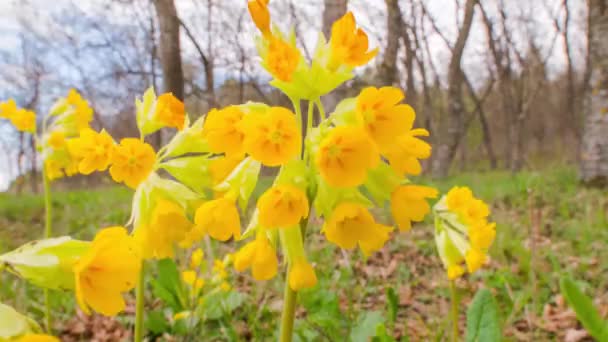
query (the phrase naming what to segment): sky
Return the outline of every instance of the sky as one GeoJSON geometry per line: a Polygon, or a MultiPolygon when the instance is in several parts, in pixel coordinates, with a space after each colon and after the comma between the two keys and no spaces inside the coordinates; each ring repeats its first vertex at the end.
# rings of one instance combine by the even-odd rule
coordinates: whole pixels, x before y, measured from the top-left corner
{"type": "MultiPolygon", "coordinates": [[[[77,6],[75,13],[93,17],[102,17],[108,24],[129,25],[137,13],[124,14],[122,6],[108,5],[109,1],[93,0],[0,0],[0,34],[2,41],[0,48],[0,58],[11,59],[21,53],[19,35],[27,33],[21,23],[25,23],[40,35],[51,34],[62,30],[73,37],[84,37],[82,33],[64,23],[51,19],[61,11],[77,6]]],[[[565,57],[561,43],[552,45],[553,23],[547,11],[560,16],[559,6],[562,0],[510,0],[505,2],[513,19],[509,23],[516,32],[524,32],[527,26],[534,27],[537,42],[549,57],[548,62],[549,72],[555,74],[565,67],[565,57]]],[[[309,51],[313,51],[320,30],[323,4],[323,0],[271,0],[270,6],[274,21],[285,31],[294,23],[285,14],[292,1],[298,12],[306,13],[297,30],[303,37],[301,41],[309,51]]],[[[353,11],[358,23],[369,33],[371,46],[383,46],[386,29],[384,0],[349,0],[349,9],[353,11]]],[[[488,72],[486,65],[487,50],[485,32],[480,20],[480,16],[477,12],[463,59],[463,67],[476,83],[481,84],[488,72]]],[[[454,0],[426,0],[425,3],[440,30],[453,42],[457,32],[457,24],[461,19],[454,0]]],[[[15,166],[8,162],[14,160],[17,153],[13,147],[16,137],[10,126],[0,124],[0,191],[6,188],[16,172],[15,166]]],[[[206,13],[205,2],[196,0],[175,0],[179,15],[200,39],[202,45],[207,46],[205,26],[201,19],[206,13]]],[[[581,28],[584,21],[584,1],[570,1],[573,20],[571,36],[576,43],[573,48],[576,65],[582,66],[585,46],[581,37],[584,33],[581,28]]],[[[428,37],[432,51],[432,63],[440,70],[446,70],[450,54],[442,39],[436,34],[429,33],[428,37]]],[[[234,9],[229,17],[213,16],[213,23],[219,27],[234,25],[238,17],[246,14],[245,0],[224,0],[215,2],[234,9]]],[[[234,39],[250,50],[254,50],[253,35],[254,28],[246,16],[242,30],[234,39]]],[[[224,42],[215,40],[211,42],[214,50],[221,50],[222,55],[235,57],[236,51],[224,42]]],[[[194,47],[186,37],[182,37],[183,55],[195,58],[196,54],[194,47]]],[[[13,85],[0,76],[0,100],[13,85]]],[[[219,66],[217,72],[220,80],[232,68],[219,66]]],[[[263,70],[252,64],[251,69],[254,74],[265,77],[263,70]]],[[[44,89],[53,95],[48,95],[46,106],[60,89],[44,89]]],[[[484,0],[491,13],[498,0],[484,0]]],[[[4,74],[11,72],[11,64],[0,64],[4,74]]],[[[526,39],[516,36],[516,40],[524,51],[526,39]]],[[[69,75],[69,70],[57,70],[63,75],[69,75]]],[[[68,39],[64,44],[70,44],[68,39]]]]}

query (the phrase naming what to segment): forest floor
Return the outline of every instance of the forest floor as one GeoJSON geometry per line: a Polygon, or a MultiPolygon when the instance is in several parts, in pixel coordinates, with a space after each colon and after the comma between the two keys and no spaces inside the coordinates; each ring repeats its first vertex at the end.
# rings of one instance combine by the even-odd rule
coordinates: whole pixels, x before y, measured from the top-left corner
{"type": "MultiPolygon", "coordinates": [[[[585,188],[578,183],[575,169],[556,167],[540,172],[527,171],[516,174],[498,171],[457,174],[446,181],[418,179],[417,183],[434,185],[444,192],[454,185],[469,185],[478,197],[491,204],[493,220],[497,222],[497,238],[490,251],[491,262],[475,275],[458,280],[457,285],[462,297],[461,311],[461,332],[464,331],[466,307],[476,290],[482,287],[490,288],[499,304],[499,314],[505,341],[565,341],[572,342],[590,340],[560,295],[559,279],[567,273],[578,281],[593,299],[603,318],[608,315],[608,211],[608,196],[605,190],[585,188]]],[[[387,331],[399,340],[422,341],[447,341],[449,300],[448,283],[435,248],[432,223],[428,220],[406,233],[394,235],[384,249],[365,260],[359,251],[345,253],[326,242],[316,228],[306,237],[311,259],[316,266],[319,283],[316,289],[301,292],[296,331],[299,340],[348,340],[347,335],[356,340],[374,322],[387,320],[391,313],[389,296],[397,294],[396,319],[387,325],[387,331]]],[[[99,227],[121,224],[129,219],[131,190],[119,187],[110,187],[87,191],[59,192],[53,198],[55,235],[70,234],[76,238],[89,239],[99,227]]],[[[207,323],[208,340],[224,340],[226,325],[242,340],[272,340],[280,314],[283,281],[278,277],[266,283],[254,283],[248,273],[234,277],[234,287],[247,298],[227,321],[207,323]]],[[[41,235],[44,217],[43,199],[39,196],[0,194],[0,252],[5,252],[41,235]]],[[[75,306],[72,294],[55,292],[52,303],[57,313],[55,330],[67,334],[72,329],[90,337],[86,329],[96,329],[95,339],[112,341],[131,325],[134,318],[128,314],[116,319],[88,318],[81,314],[75,315],[75,306]]],[[[40,291],[6,273],[0,276],[0,300],[36,317],[41,318],[42,301],[40,291]]],[[[215,254],[233,251],[234,242],[215,247],[215,254]]]]}

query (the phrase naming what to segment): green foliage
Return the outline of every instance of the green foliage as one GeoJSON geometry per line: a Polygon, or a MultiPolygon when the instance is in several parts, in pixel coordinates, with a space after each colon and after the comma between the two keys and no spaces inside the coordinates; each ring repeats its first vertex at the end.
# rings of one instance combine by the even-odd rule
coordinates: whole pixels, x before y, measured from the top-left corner
{"type": "Polygon", "coordinates": [[[364,311],[358,316],[357,322],[355,326],[352,330],[350,336],[350,340],[353,342],[365,342],[376,335],[378,326],[382,325],[385,320],[381,312],[377,311],[364,311]]]}
{"type": "Polygon", "coordinates": [[[164,301],[168,306],[172,308],[174,313],[181,312],[186,307],[184,290],[180,278],[180,274],[175,263],[172,259],[163,259],[158,262],[158,277],[152,280],[152,286],[154,295],[164,301]]]}
{"type": "Polygon", "coordinates": [[[562,294],[565,298],[570,306],[575,310],[577,318],[589,333],[592,336],[598,341],[603,342],[608,341],[608,321],[603,320],[593,304],[591,299],[583,293],[583,292],[572,279],[568,277],[563,277],[560,282],[560,286],[562,294]]]}
{"type": "Polygon", "coordinates": [[[483,342],[489,342],[500,341],[501,336],[498,318],[498,311],[496,303],[490,291],[484,288],[479,290],[475,296],[467,311],[467,321],[466,342],[474,342],[478,341],[483,342]]]}
{"type": "Polygon", "coordinates": [[[221,318],[226,315],[228,315],[241,306],[246,299],[244,294],[236,291],[227,291],[229,292],[220,291],[205,298],[203,306],[203,316],[207,319],[216,320],[221,318]]]}

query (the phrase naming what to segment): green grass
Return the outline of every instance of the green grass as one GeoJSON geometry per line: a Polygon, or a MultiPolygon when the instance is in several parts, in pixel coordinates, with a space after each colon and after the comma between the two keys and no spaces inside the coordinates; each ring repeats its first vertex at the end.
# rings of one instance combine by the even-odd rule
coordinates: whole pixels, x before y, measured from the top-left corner
{"type": "MultiPolygon", "coordinates": [[[[579,185],[575,169],[558,167],[540,172],[523,172],[514,175],[506,171],[457,174],[448,180],[416,179],[416,183],[434,185],[444,192],[454,185],[467,185],[481,198],[492,205],[492,217],[498,224],[497,240],[490,250],[491,263],[480,272],[457,283],[464,299],[461,311],[463,320],[466,305],[480,286],[490,287],[498,302],[506,341],[528,340],[543,341],[561,340],[564,336],[533,322],[545,322],[543,312],[546,305],[558,307],[559,279],[565,272],[583,281],[589,292],[606,301],[608,290],[608,245],[608,200],[605,190],[585,188],[579,185]]],[[[388,332],[398,337],[408,336],[413,341],[431,341],[445,339],[447,310],[449,302],[445,275],[435,249],[431,221],[415,226],[411,232],[393,236],[386,248],[367,259],[358,252],[343,253],[334,246],[325,242],[317,226],[308,230],[307,245],[311,258],[316,265],[319,284],[316,289],[302,292],[296,330],[299,340],[341,340],[360,327],[376,311],[387,318],[387,290],[392,287],[399,297],[397,320],[387,325],[388,332]]],[[[78,238],[90,238],[99,227],[124,224],[129,216],[131,191],[120,186],[86,191],[62,192],[53,195],[54,224],[56,235],[70,234],[78,238]]],[[[222,331],[228,323],[241,335],[257,340],[271,340],[276,333],[276,323],[280,314],[282,281],[279,277],[265,283],[254,283],[247,273],[236,276],[236,286],[249,297],[243,306],[234,313],[230,322],[208,322],[206,328],[210,331],[222,331]]],[[[43,201],[39,196],[25,195],[17,197],[0,193],[0,253],[42,235],[44,214],[43,201]]],[[[40,292],[9,275],[0,275],[0,299],[27,311],[35,317],[40,317],[40,292]]],[[[54,305],[65,320],[73,314],[73,299],[70,293],[57,294],[54,305]]],[[[234,251],[235,244],[216,244],[216,254],[234,251]]],[[[255,192],[257,197],[269,183],[265,179],[255,192]]]]}

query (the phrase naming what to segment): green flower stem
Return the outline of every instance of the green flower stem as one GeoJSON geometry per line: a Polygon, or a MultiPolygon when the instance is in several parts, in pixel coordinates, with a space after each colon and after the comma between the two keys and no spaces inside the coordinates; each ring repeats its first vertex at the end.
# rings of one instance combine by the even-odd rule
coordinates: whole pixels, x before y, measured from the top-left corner
{"type": "Polygon", "coordinates": [[[302,117],[301,108],[300,99],[294,99],[290,98],[295,111],[296,116],[296,120],[299,126],[300,131],[302,128],[302,117]]]}
{"type": "MultiPolygon", "coordinates": [[[[44,238],[50,238],[52,234],[52,208],[51,197],[50,182],[46,173],[44,164],[42,168],[43,188],[44,194],[45,216],[45,225],[44,238]]],[[[52,321],[50,299],[49,289],[44,289],[45,317],[44,321],[45,325],[46,331],[51,334],[52,332],[52,321]]]]}
{"type": "Polygon", "coordinates": [[[322,102],[320,98],[318,98],[315,102],[319,111],[320,119],[320,121],[325,120],[326,117],[324,116],[326,115],[325,112],[322,102]]]}
{"type": "Polygon", "coordinates": [[[135,323],[134,342],[139,342],[143,341],[144,329],[144,320],[145,284],[145,264],[142,260],[142,264],[138,282],[136,288],[136,308],[135,323]]]}
{"type": "Polygon", "coordinates": [[[458,327],[459,319],[459,310],[458,306],[459,304],[459,300],[456,287],[454,280],[450,280],[449,284],[450,288],[451,304],[451,310],[450,314],[452,322],[452,329],[451,342],[457,342],[459,339],[459,325],[458,327]]]}

